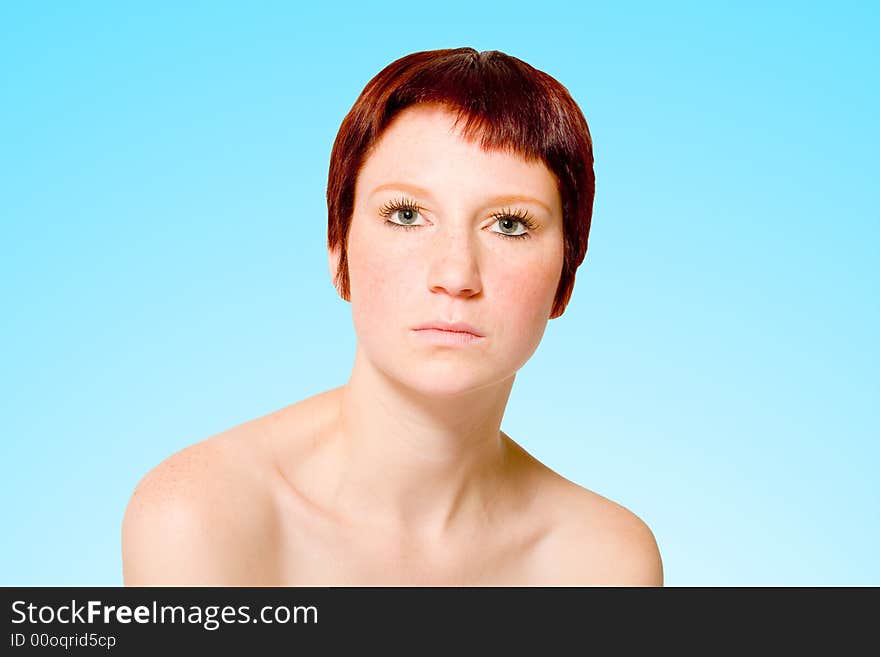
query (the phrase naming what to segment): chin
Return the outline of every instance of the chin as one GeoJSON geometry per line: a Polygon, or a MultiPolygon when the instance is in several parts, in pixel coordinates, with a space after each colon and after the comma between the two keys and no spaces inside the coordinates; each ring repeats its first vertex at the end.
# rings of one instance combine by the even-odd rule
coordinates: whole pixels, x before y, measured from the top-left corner
{"type": "Polygon", "coordinates": [[[386,373],[400,385],[416,394],[431,398],[455,398],[500,383],[508,377],[459,362],[445,361],[437,361],[432,363],[413,363],[405,365],[399,361],[386,373]]]}

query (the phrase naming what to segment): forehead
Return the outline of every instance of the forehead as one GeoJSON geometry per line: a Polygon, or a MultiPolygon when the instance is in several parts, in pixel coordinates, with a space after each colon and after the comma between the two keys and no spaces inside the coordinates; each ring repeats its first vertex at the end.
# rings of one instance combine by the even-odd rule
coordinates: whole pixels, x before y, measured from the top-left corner
{"type": "Polygon", "coordinates": [[[539,160],[530,161],[518,154],[502,150],[484,150],[477,141],[464,138],[460,127],[454,126],[456,114],[440,106],[430,105],[417,105],[401,112],[386,129],[366,159],[358,178],[357,187],[366,192],[390,180],[410,182],[442,192],[454,190],[458,193],[485,191],[486,195],[491,192],[526,193],[546,200],[551,207],[559,202],[555,175],[539,160]]]}

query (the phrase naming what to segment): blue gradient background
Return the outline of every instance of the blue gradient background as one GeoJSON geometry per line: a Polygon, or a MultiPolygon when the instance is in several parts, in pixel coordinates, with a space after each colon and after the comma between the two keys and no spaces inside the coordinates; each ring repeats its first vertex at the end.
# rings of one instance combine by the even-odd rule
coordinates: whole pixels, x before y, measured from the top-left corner
{"type": "Polygon", "coordinates": [[[331,145],[343,117],[369,78],[394,59],[417,50],[464,46],[505,51],[558,78],[583,108],[595,141],[597,192],[590,247],[566,315],[550,322],[542,344],[518,376],[502,428],[540,459],[568,478],[630,508],[652,527],[662,552],[667,585],[880,585],[880,484],[878,480],[878,120],[877,4],[837,2],[834,9],[798,3],[688,3],[612,3],[580,10],[572,2],[384,3],[372,9],[329,3],[305,11],[287,3],[81,3],[4,3],[0,11],[0,181],[2,324],[2,585],[121,585],[120,525],[127,500],[140,477],[173,452],[227,428],[346,382],[356,346],[349,305],[336,297],[327,268],[325,183],[331,145]]]}

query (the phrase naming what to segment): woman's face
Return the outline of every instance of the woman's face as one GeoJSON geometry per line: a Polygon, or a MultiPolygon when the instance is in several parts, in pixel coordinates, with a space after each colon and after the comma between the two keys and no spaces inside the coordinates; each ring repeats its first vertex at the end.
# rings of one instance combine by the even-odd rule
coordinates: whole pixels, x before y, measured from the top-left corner
{"type": "MultiPolygon", "coordinates": [[[[546,328],[563,265],[563,234],[561,204],[554,175],[540,162],[531,162],[507,152],[484,152],[476,142],[468,142],[451,129],[455,116],[439,106],[417,105],[402,112],[386,130],[362,168],[356,184],[354,210],[348,241],[348,262],[353,320],[360,347],[375,366],[405,385],[430,395],[453,395],[491,385],[511,377],[534,353],[546,328]],[[444,334],[415,330],[419,325],[432,322],[466,322],[484,336],[461,344],[443,344],[444,334]],[[517,220],[525,216],[531,228],[517,220]]],[[[331,252],[330,269],[335,275],[337,254],[331,252]]]]}

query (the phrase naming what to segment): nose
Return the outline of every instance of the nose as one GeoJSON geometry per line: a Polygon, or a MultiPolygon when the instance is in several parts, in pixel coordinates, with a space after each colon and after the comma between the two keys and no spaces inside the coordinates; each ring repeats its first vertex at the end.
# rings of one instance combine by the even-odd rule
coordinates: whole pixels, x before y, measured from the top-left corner
{"type": "Polygon", "coordinates": [[[478,259],[478,255],[475,250],[474,238],[464,230],[450,230],[446,231],[442,230],[438,232],[433,241],[429,256],[428,287],[431,292],[444,292],[452,296],[462,296],[469,297],[478,294],[482,288],[478,259]]]}

